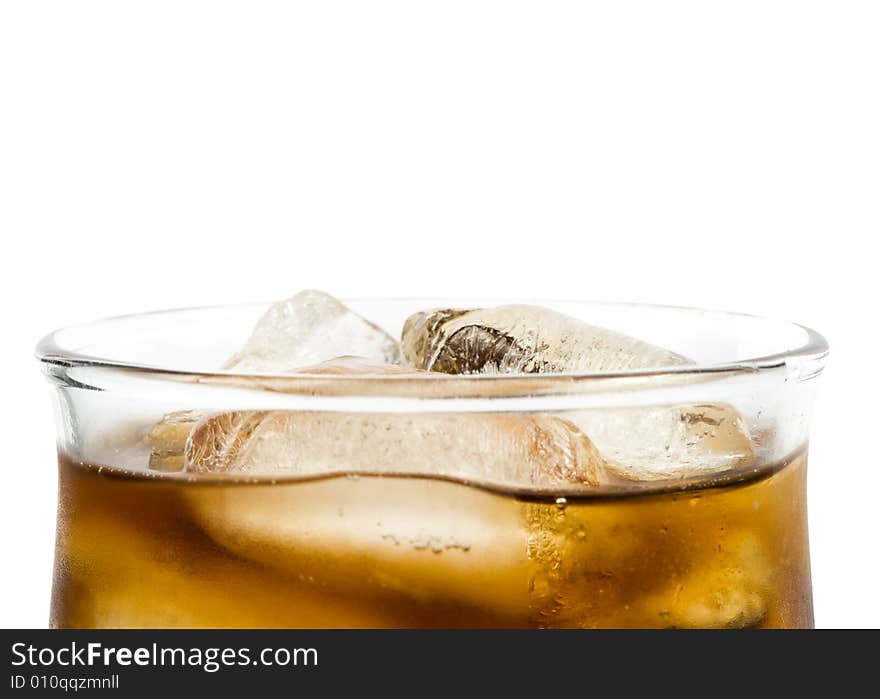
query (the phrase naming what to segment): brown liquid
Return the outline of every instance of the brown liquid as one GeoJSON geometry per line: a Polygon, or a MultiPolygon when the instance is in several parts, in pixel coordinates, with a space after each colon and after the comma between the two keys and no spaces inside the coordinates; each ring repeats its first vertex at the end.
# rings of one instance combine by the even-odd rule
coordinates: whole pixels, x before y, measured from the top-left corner
{"type": "Polygon", "coordinates": [[[345,476],[298,482],[193,482],[110,470],[60,458],[60,501],[51,624],[58,627],[808,627],[813,624],[805,500],[806,458],[802,455],[749,481],[675,492],[580,499],[531,498],[428,478],[345,476]]]}

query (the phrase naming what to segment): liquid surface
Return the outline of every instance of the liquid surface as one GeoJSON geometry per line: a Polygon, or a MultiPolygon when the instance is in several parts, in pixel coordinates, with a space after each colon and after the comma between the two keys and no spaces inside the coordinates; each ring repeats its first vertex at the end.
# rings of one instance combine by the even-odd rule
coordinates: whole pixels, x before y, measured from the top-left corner
{"type": "Polygon", "coordinates": [[[60,500],[51,622],[56,627],[811,627],[813,622],[805,505],[806,458],[801,454],[748,480],[683,491],[584,499],[495,492],[461,483],[418,477],[340,476],[297,482],[193,482],[121,472],[60,457],[60,500]]]}

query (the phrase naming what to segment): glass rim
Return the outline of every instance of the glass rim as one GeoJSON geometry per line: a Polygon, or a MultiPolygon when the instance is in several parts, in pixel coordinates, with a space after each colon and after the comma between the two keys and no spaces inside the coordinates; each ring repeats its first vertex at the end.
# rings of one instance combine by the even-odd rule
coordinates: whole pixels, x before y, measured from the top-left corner
{"type": "MultiPolygon", "coordinates": [[[[158,380],[245,383],[273,390],[298,392],[296,387],[335,386],[367,386],[406,387],[448,385],[453,381],[456,387],[486,397],[479,388],[504,384],[505,393],[518,387],[526,391],[631,379],[658,380],[664,377],[670,380],[747,372],[765,372],[794,366],[799,378],[810,378],[822,372],[829,349],[828,342],[819,332],[801,324],[750,314],[672,305],[580,300],[531,299],[526,302],[532,305],[575,304],[638,309],[646,311],[672,311],[769,322],[802,331],[805,340],[798,346],[787,348],[775,353],[717,363],[699,363],[609,372],[563,372],[540,374],[454,375],[450,374],[319,374],[306,372],[281,374],[247,373],[217,369],[195,370],[148,364],[89,353],[65,345],[60,336],[65,333],[166,314],[207,312],[225,309],[265,308],[272,302],[212,305],[160,310],[115,316],[60,328],[44,336],[35,347],[36,358],[47,367],[105,369],[158,380]]],[[[361,297],[341,300],[347,303],[386,303],[417,302],[426,308],[455,306],[455,299],[407,297],[361,297]]],[[[519,300],[480,300],[497,305],[515,303],[519,300]]],[[[362,395],[361,391],[353,391],[352,395],[362,395]]]]}

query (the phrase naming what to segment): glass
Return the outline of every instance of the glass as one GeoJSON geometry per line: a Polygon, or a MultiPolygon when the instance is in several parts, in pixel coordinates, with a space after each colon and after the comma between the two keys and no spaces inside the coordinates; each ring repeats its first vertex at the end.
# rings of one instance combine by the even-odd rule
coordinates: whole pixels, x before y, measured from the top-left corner
{"type": "MultiPolygon", "coordinates": [[[[824,365],[828,345],[820,335],[802,326],[742,315],[669,307],[592,303],[542,303],[548,307],[694,358],[696,364],[646,371],[505,376],[243,375],[214,370],[241,347],[266,305],[249,305],[170,311],[111,319],[55,332],[40,342],[37,352],[55,397],[60,483],[51,626],[69,627],[811,627],[813,620],[805,493],[807,444],[816,380],[824,365]],[[624,414],[629,448],[665,439],[649,416],[672,412],[685,438],[708,444],[730,415],[739,415],[753,445],[749,460],[723,471],[702,469],[698,459],[664,479],[552,484],[472,469],[469,448],[493,449],[492,424],[533,425],[559,419],[598,424],[624,414]],[[199,415],[269,411],[279,422],[317,420],[324,431],[301,445],[302,457],[358,436],[358,445],[346,468],[304,471],[302,475],[263,473],[180,472],[181,453],[161,448],[162,430],[178,429],[166,416],[184,411],[199,415]],[[432,440],[430,424],[451,439],[445,459],[461,458],[461,469],[445,466],[436,473],[413,472],[396,458],[386,436],[404,424],[432,440]],[[382,423],[386,437],[371,430],[382,423]]],[[[411,312],[449,304],[437,299],[347,301],[353,309],[395,334],[411,312]]],[[[495,305],[477,300],[453,304],[462,308],[495,305]]],[[[532,456],[549,459],[543,447],[532,456]]]]}

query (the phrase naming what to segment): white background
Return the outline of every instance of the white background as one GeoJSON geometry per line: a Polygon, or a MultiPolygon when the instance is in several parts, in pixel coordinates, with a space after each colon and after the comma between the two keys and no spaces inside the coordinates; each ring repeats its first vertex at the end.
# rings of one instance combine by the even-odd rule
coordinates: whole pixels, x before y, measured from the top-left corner
{"type": "Polygon", "coordinates": [[[0,5],[0,231],[2,235],[2,440],[0,625],[43,626],[47,623],[55,513],[54,437],[48,392],[31,351],[38,337],[54,327],[114,314],[169,307],[281,298],[307,286],[347,295],[503,295],[645,301],[744,311],[801,321],[822,331],[833,345],[815,416],[811,456],[810,511],[817,623],[821,626],[880,627],[880,495],[876,238],[880,228],[880,20],[876,2],[574,2],[230,2],[6,2],[0,5]]]}

